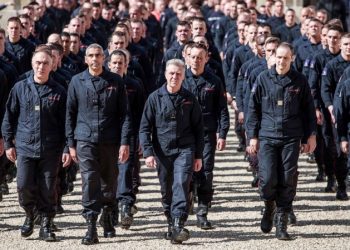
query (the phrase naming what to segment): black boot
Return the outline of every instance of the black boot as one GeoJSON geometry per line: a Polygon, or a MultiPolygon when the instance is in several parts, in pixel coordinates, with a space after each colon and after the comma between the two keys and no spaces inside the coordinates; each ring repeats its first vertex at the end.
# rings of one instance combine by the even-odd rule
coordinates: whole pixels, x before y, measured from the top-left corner
{"type": "Polygon", "coordinates": [[[295,214],[293,210],[293,208],[288,214],[288,224],[292,225],[296,225],[297,221],[296,215],[295,214]]]}
{"type": "Polygon", "coordinates": [[[197,215],[197,227],[198,227],[204,230],[208,230],[213,228],[211,222],[208,221],[207,216],[209,208],[209,204],[201,202],[198,204],[197,215]]]}
{"type": "Polygon", "coordinates": [[[319,182],[325,181],[324,180],[324,166],[321,164],[319,164],[317,165],[318,169],[318,175],[316,177],[316,181],[319,182]]]}
{"type": "Polygon", "coordinates": [[[131,211],[132,215],[135,215],[138,211],[138,209],[136,205],[134,205],[131,207],[131,211]]]}
{"type": "Polygon", "coordinates": [[[121,224],[123,229],[129,229],[133,221],[133,214],[131,212],[131,208],[130,206],[126,204],[122,204],[121,209],[121,224]]]}
{"type": "Polygon", "coordinates": [[[112,224],[113,226],[117,226],[119,222],[119,211],[118,202],[112,209],[111,216],[112,224]]]}
{"type": "Polygon", "coordinates": [[[3,199],[3,197],[1,189],[0,192],[0,203],[3,199]]]}
{"type": "Polygon", "coordinates": [[[327,185],[325,189],[325,192],[328,193],[334,193],[336,190],[335,179],[333,175],[329,175],[331,176],[327,176],[327,185]]]}
{"type": "Polygon", "coordinates": [[[261,229],[264,233],[268,233],[272,230],[274,217],[275,213],[276,206],[274,201],[265,201],[265,207],[261,221],[261,229]]]}
{"type": "Polygon", "coordinates": [[[56,214],[63,214],[65,212],[63,207],[62,206],[62,196],[60,195],[57,202],[56,209],[56,214]]]}
{"type": "Polygon", "coordinates": [[[184,224],[185,220],[182,218],[173,218],[172,221],[173,225],[172,232],[172,238],[171,243],[174,244],[182,244],[183,241],[187,241],[190,237],[189,231],[185,228],[184,229],[184,224]]]}
{"type": "Polygon", "coordinates": [[[287,232],[288,214],[284,212],[280,212],[276,214],[276,235],[277,239],[282,240],[290,240],[292,239],[288,233],[287,232]]]}
{"type": "Polygon", "coordinates": [[[27,213],[24,224],[23,224],[20,229],[22,238],[23,237],[28,237],[33,233],[34,225],[34,214],[31,214],[27,213]]]}
{"type": "Polygon", "coordinates": [[[8,195],[9,193],[9,188],[7,183],[5,182],[3,182],[0,186],[2,194],[4,195],[8,195]]]}
{"type": "Polygon", "coordinates": [[[39,233],[39,237],[40,239],[45,241],[50,242],[56,241],[56,237],[52,230],[52,226],[53,218],[51,217],[46,216],[42,216],[40,232],[39,233]]]}
{"type": "Polygon", "coordinates": [[[110,207],[105,206],[103,209],[103,211],[100,218],[100,225],[103,227],[104,231],[104,237],[107,238],[112,238],[116,236],[115,231],[115,229],[112,222],[112,208],[110,207]]]}
{"type": "Polygon", "coordinates": [[[90,245],[99,243],[96,226],[97,216],[91,216],[86,219],[88,229],[84,238],[83,238],[81,243],[85,245],[90,245]]]}
{"type": "Polygon", "coordinates": [[[346,190],[346,180],[344,179],[342,180],[338,180],[338,190],[336,194],[336,199],[339,200],[345,201],[349,200],[346,190]]]}
{"type": "Polygon", "coordinates": [[[207,216],[208,215],[197,215],[197,227],[198,227],[204,230],[208,230],[213,228],[212,223],[208,221],[207,216]]]}
{"type": "Polygon", "coordinates": [[[164,234],[164,238],[167,240],[171,240],[172,238],[172,232],[173,228],[172,219],[170,215],[170,214],[167,213],[165,214],[167,219],[168,229],[167,233],[164,234]]]}

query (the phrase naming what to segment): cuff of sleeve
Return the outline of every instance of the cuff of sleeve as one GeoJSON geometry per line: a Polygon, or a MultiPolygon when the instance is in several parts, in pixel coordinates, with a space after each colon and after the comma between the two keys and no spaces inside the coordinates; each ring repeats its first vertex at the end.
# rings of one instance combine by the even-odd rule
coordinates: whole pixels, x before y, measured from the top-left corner
{"type": "Polygon", "coordinates": [[[202,159],[203,157],[202,153],[198,152],[195,152],[195,159],[202,159]]]}
{"type": "Polygon", "coordinates": [[[5,140],[4,145],[6,151],[7,149],[15,147],[14,143],[11,141],[6,141],[5,140]]]}
{"type": "Polygon", "coordinates": [[[67,142],[67,146],[73,148],[77,147],[76,146],[76,143],[74,139],[68,139],[67,142]]]}
{"type": "Polygon", "coordinates": [[[227,133],[224,132],[220,132],[219,134],[219,138],[222,139],[226,140],[227,133]]]}
{"type": "Polygon", "coordinates": [[[326,103],[325,101],[325,107],[327,107],[327,108],[332,105],[333,105],[332,102],[327,101],[326,103]]]}
{"type": "Polygon", "coordinates": [[[129,139],[127,138],[123,138],[121,141],[121,145],[130,145],[129,139]]]}
{"type": "Polygon", "coordinates": [[[69,149],[68,145],[66,145],[63,150],[63,153],[69,153],[69,149]]]}
{"type": "Polygon", "coordinates": [[[348,141],[348,140],[347,136],[341,136],[340,139],[340,141],[348,141]]]}
{"type": "Polygon", "coordinates": [[[150,156],[154,156],[154,153],[152,149],[150,149],[143,152],[143,157],[146,158],[150,156]]]}

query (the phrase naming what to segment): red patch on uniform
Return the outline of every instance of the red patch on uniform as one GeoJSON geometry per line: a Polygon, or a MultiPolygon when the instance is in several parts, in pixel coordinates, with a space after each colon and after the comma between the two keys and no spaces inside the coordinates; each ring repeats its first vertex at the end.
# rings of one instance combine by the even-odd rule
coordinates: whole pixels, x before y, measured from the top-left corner
{"type": "Polygon", "coordinates": [[[208,92],[214,92],[216,90],[213,88],[205,88],[204,90],[208,92]]]}
{"type": "Polygon", "coordinates": [[[290,88],[287,90],[292,93],[299,94],[300,90],[300,88],[294,88],[296,89],[290,88]]]}
{"type": "Polygon", "coordinates": [[[60,95],[55,95],[53,96],[48,96],[48,100],[53,101],[59,101],[60,99],[60,95]]]}
{"type": "Polygon", "coordinates": [[[115,90],[118,88],[114,86],[110,86],[106,88],[108,89],[106,90],[111,90],[109,91],[115,90]]]}
{"type": "Polygon", "coordinates": [[[188,105],[192,104],[192,102],[188,100],[184,100],[183,103],[183,104],[188,105]]]}
{"type": "Polygon", "coordinates": [[[126,88],[127,92],[136,92],[136,90],[131,88],[126,88]]]}

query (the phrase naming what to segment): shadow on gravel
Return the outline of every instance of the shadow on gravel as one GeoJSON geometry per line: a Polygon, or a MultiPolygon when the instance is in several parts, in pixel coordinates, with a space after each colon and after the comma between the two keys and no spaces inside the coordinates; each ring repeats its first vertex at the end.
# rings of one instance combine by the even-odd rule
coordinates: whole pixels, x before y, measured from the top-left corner
{"type": "MultiPolygon", "coordinates": [[[[316,225],[324,225],[328,226],[337,225],[350,225],[350,220],[339,220],[334,219],[330,220],[311,220],[305,221],[302,220],[298,221],[297,226],[301,226],[316,225]]],[[[349,233],[348,235],[350,235],[349,233]]]]}
{"type": "MultiPolygon", "coordinates": [[[[298,238],[329,238],[329,239],[336,238],[348,238],[350,237],[350,233],[331,233],[327,234],[323,233],[318,234],[314,233],[308,234],[309,233],[304,234],[303,232],[303,234],[298,236],[298,238]]],[[[345,248],[343,249],[349,249],[344,246],[345,248]]]]}

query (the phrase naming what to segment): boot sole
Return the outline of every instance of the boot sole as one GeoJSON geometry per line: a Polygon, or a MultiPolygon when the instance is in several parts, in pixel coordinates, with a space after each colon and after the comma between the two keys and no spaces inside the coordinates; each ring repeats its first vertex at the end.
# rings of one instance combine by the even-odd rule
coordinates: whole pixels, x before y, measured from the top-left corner
{"type": "Polygon", "coordinates": [[[39,237],[39,239],[44,241],[47,242],[53,242],[57,241],[56,238],[50,237],[46,238],[42,237],[39,237]]]}
{"type": "Polygon", "coordinates": [[[181,242],[180,244],[184,241],[185,241],[189,240],[190,236],[190,235],[185,233],[181,233],[174,239],[172,239],[172,243],[173,241],[176,242],[181,242]]]}
{"type": "Polygon", "coordinates": [[[116,233],[114,232],[106,232],[108,233],[104,233],[104,238],[112,238],[116,237],[116,233]]]}
{"type": "Polygon", "coordinates": [[[100,242],[98,241],[100,240],[96,239],[91,242],[85,242],[82,240],[81,244],[86,245],[90,245],[97,244],[100,242]]]}
{"type": "Polygon", "coordinates": [[[21,236],[25,238],[26,238],[32,235],[34,231],[33,229],[32,231],[31,231],[28,233],[22,233],[21,231],[21,236]]]}
{"type": "Polygon", "coordinates": [[[133,221],[133,217],[128,217],[130,216],[122,218],[121,223],[123,229],[129,229],[133,221]]]}

